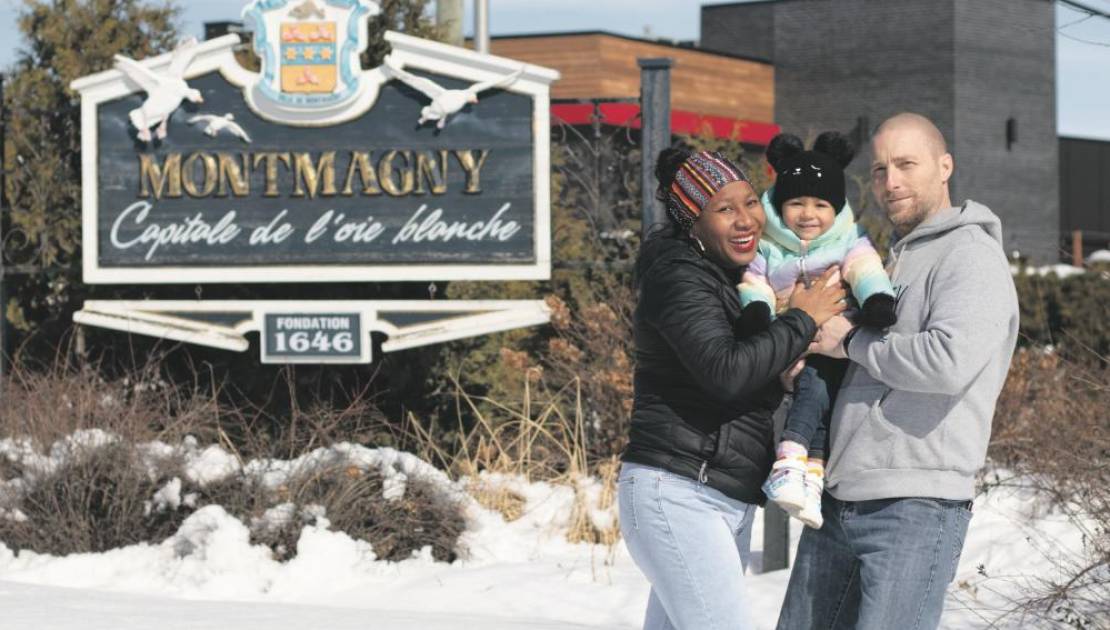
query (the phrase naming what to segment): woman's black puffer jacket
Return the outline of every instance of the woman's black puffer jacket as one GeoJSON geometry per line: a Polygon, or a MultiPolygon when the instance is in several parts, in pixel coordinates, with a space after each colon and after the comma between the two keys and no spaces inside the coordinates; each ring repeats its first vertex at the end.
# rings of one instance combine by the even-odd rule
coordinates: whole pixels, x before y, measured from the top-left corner
{"type": "Polygon", "coordinates": [[[647,241],[637,263],[639,300],[634,317],[636,363],[630,441],[622,457],[623,461],[650,465],[698,480],[730,497],[749,503],[763,504],[766,500],[760,488],[774,460],[772,415],[783,394],[777,377],[802,355],[816,334],[817,326],[809,314],[795,308],[782,313],[762,332],[737,330],[741,307],[736,284],[739,279],[703,257],[693,242],[680,237],[658,236],[647,241]]]}

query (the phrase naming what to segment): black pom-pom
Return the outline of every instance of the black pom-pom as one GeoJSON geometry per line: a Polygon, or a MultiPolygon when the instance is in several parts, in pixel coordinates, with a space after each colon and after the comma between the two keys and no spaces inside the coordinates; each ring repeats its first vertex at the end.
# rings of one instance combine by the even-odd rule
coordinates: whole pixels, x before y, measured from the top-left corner
{"type": "Polygon", "coordinates": [[[741,315],[737,322],[736,327],[738,334],[742,337],[750,336],[764,331],[770,326],[772,319],[772,314],[769,306],[766,302],[758,301],[753,301],[741,310],[741,315]]]}
{"type": "Polygon", "coordinates": [[[896,308],[896,301],[894,297],[887,294],[879,293],[869,297],[862,306],[862,319],[861,323],[865,326],[882,329],[893,325],[897,321],[896,308]]]}
{"type": "Polygon", "coordinates": [[[814,144],[813,151],[821,153],[834,159],[842,168],[846,168],[851,162],[855,156],[856,152],[856,148],[848,137],[836,131],[826,131],[818,136],[814,144]]]}
{"type": "Polygon", "coordinates": [[[678,170],[686,159],[691,155],[690,151],[680,147],[669,147],[660,151],[655,164],[655,174],[658,185],[655,197],[660,201],[667,202],[668,193],[678,170]]]}
{"type": "Polygon", "coordinates": [[[780,169],[780,165],[783,160],[804,151],[804,145],[799,137],[794,135],[784,133],[774,137],[769,144],[766,151],[766,160],[777,173],[780,169]]]}

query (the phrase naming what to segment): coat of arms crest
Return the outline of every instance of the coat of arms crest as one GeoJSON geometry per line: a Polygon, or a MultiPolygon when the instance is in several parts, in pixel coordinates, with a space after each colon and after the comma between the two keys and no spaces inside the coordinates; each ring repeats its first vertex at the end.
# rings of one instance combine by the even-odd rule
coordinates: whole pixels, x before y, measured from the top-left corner
{"type": "Polygon", "coordinates": [[[310,111],[317,117],[328,109],[340,114],[368,90],[376,90],[376,85],[365,85],[358,58],[367,46],[367,20],[381,11],[377,3],[371,0],[255,0],[243,9],[243,18],[254,30],[254,47],[263,64],[258,79],[247,91],[248,100],[256,111],[270,118],[291,121],[310,111]]]}

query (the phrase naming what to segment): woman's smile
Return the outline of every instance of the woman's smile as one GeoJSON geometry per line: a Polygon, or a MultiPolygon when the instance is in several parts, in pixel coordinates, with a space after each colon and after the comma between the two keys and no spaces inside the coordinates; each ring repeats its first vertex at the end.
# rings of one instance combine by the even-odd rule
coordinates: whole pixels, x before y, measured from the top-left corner
{"type": "Polygon", "coordinates": [[[729,239],[730,247],[739,254],[743,254],[751,252],[754,250],[757,244],[757,238],[755,233],[749,233],[745,235],[729,239]]]}

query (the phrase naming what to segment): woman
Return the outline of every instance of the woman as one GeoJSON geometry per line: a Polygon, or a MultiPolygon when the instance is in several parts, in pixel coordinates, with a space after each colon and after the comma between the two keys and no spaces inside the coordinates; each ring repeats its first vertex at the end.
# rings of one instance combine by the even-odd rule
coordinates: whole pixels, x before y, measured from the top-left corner
{"type": "Polygon", "coordinates": [[[666,202],[670,229],[647,240],[636,263],[639,300],[633,321],[637,363],[630,441],[623,455],[619,487],[621,529],[629,551],[652,585],[644,629],[700,630],[749,628],[742,585],[755,506],[766,501],[760,489],[774,459],[772,414],[783,394],[777,378],[804,353],[822,323],[844,309],[845,292],[839,285],[825,286],[834,268],[808,289],[798,285],[786,311],[760,333],[746,334],[736,286],[746,265],[753,261],[766,218],[759,199],[743,172],[720,154],[669,149],[661,153],[656,164],[657,197],[666,202]]]}

